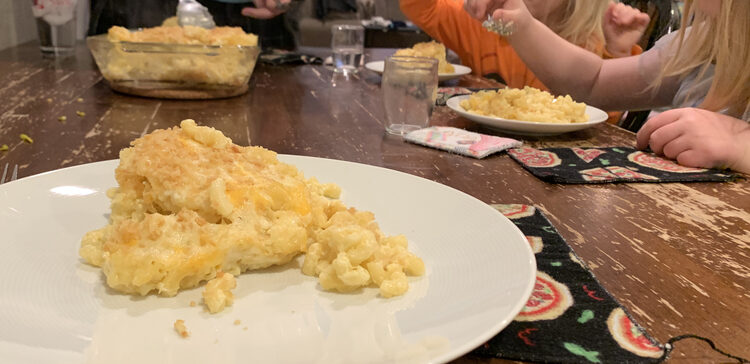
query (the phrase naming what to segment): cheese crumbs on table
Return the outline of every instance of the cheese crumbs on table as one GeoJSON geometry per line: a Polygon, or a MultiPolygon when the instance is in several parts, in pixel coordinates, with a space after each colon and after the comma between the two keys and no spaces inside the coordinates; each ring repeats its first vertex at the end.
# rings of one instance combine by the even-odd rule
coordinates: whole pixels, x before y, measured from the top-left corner
{"type": "Polygon", "coordinates": [[[109,225],[83,236],[79,253],[90,264],[100,267],[110,288],[129,294],[173,296],[180,290],[195,287],[205,282],[218,279],[204,299],[212,312],[219,311],[231,303],[234,277],[243,272],[287,263],[299,254],[306,253],[302,273],[319,277],[319,282],[325,290],[348,292],[372,285],[378,286],[382,297],[402,295],[408,290],[407,275],[418,276],[424,274],[424,262],[407,249],[408,242],[404,236],[386,236],[379,228],[372,213],[349,208],[339,200],[340,188],[334,184],[323,184],[312,178],[306,178],[296,167],[279,161],[275,152],[257,146],[241,147],[213,128],[199,126],[192,120],[183,120],[179,127],[155,131],[132,142],[131,147],[120,151],[120,163],[114,172],[118,186],[107,192],[112,202],[109,225]]]}

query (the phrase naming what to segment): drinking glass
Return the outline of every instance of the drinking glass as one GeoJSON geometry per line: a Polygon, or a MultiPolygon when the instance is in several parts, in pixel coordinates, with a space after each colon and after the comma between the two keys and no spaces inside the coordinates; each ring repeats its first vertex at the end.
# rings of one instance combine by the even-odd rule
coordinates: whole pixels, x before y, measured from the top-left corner
{"type": "Polygon", "coordinates": [[[385,60],[384,71],[381,86],[383,93],[384,105],[386,117],[386,131],[390,134],[403,136],[411,131],[427,127],[434,106],[437,93],[438,77],[438,59],[421,57],[392,56],[385,60]]]}
{"type": "Polygon", "coordinates": [[[77,37],[76,8],[77,0],[32,0],[32,11],[36,20],[41,52],[46,56],[58,56],[71,54],[74,49],[77,37]]]}
{"type": "Polygon", "coordinates": [[[376,9],[375,0],[356,0],[357,7],[357,11],[358,19],[363,20],[369,20],[376,14],[376,9]]]}
{"type": "Polygon", "coordinates": [[[331,45],[333,53],[333,63],[335,67],[335,71],[341,73],[356,73],[362,62],[362,58],[364,49],[364,28],[360,25],[332,25],[332,36],[331,45]]]}

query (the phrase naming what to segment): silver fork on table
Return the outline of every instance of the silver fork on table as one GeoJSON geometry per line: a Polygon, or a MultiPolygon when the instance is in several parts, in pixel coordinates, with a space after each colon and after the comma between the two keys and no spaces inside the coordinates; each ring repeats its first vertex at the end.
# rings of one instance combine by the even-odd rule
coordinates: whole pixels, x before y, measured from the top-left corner
{"type": "Polygon", "coordinates": [[[18,171],[18,165],[16,164],[13,169],[12,174],[13,175],[8,176],[9,163],[6,163],[2,173],[2,177],[0,179],[0,184],[7,182],[13,181],[17,179],[18,171]],[[10,178],[6,182],[6,176],[10,178]]]}

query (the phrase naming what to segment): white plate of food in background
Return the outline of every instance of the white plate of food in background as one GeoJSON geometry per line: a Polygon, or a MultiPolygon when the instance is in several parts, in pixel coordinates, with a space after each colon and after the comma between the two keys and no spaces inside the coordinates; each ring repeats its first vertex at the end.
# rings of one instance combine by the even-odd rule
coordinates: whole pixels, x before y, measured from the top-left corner
{"type": "Polygon", "coordinates": [[[513,134],[535,136],[556,135],[586,129],[602,123],[606,121],[608,117],[607,113],[597,108],[586,105],[585,112],[588,116],[588,121],[576,123],[563,123],[541,122],[526,121],[507,119],[490,116],[485,116],[470,112],[466,110],[460,105],[461,101],[468,99],[472,95],[462,95],[450,98],[446,103],[448,107],[460,115],[468,119],[484,125],[490,128],[513,134]]]}
{"type": "MultiPolygon", "coordinates": [[[[471,73],[471,68],[461,65],[456,64],[452,64],[454,67],[454,73],[439,73],[438,76],[439,81],[441,82],[457,78],[471,73]]],[[[384,61],[373,61],[365,64],[365,68],[380,74],[384,73],[384,61]]]]}
{"type": "Polygon", "coordinates": [[[206,313],[200,304],[202,287],[186,290],[173,297],[123,295],[107,287],[100,269],[86,264],[79,256],[80,241],[85,232],[106,226],[110,210],[106,190],[115,186],[114,171],[119,161],[105,161],[53,171],[0,185],[0,280],[0,363],[169,363],[204,362],[240,363],[417,362],[445,363],[483,344],[510,323],[526,302],[535,281],[536,261],[525,237],[512,222],[490,206],[458,190],[416,176],[373,166],[320,158],[280,155],[281,161],[295,165],[309,177],[338,184],[342,189],[342,199],[347,205],[372,212],[385,234],[404,234],[409,240],[409,249],[422,258],[427,268],[424,276],[410,278],[410,288],[403,296],[387,299],[378,296],[378,288],[368,288],[349,294],[323,292],[316,278],[300,273],[301,258],[281,266],[238,275],[234,304],[216,315],[206,313]],[[172,325],[181,318],[191,335],[185,339],[177,334],[172,325]]]}

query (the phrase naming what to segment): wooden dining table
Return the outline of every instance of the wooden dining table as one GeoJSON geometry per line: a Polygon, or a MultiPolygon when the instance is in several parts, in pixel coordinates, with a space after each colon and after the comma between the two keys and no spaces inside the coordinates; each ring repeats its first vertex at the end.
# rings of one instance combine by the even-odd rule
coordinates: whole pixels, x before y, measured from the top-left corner
{"type": "MultiPolygon", "coordinates": [[[[0,51],[0,145],[7,144],[9,150],[0,152],[0,174],[4,166],[18,166],[18,178],[82,164],[118,158],[118,152],[135,139],[157,129],[172,127],[189,118],[221,130],[239,145],[259,145],[280,153],[351,161],[405,172],[450,186],[489,204],[510,203],[530,204],[539,207],[605,288],[632,314],[633,318],[661,343],[677,335],[694,334],[711,339],[720,350],[750,359],[750,183],[745,176],[728,183],[642,183],[569,185],[546,183],[533,176],[504,153],[476,159],[407,143],[384,132],[385,118],[378,74],[365,70],[351,77],[341,76],[325,65],[279,65],[257,64],[245,95],[215,100],[178,100],[143,98],[113,92],[102,77],[84,44],[80,44],[71,58],[43,59],[34,42],[0,51]],[[32,138],[33,144],[19,138],[22,133],[32,138]]],[[[430,120],[431,125],[451,126],[488,134],[519,138],[530,147],[584,147],[635,146],[635,134],[614,125],[604,123],[592,128],[557,136],[529,137],[506,135],[460,117],[446,107],[437,107],[430,120]]],[[[676,343],[669,361],[690,363],[729,361],[700,340],[686,340],[676,343]]],[[[447,84],[470,87],[499,87],[497,82],[475,76],[464,76],[447,84]]],[[[464,355],[455,363],[499,363],[505,361],[464,355]]],[[[384,59],[393,49],[367,49],[366,59],[384,59]]],[[[308,50],[325,55],[326,49],[308,50]]]]}

